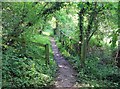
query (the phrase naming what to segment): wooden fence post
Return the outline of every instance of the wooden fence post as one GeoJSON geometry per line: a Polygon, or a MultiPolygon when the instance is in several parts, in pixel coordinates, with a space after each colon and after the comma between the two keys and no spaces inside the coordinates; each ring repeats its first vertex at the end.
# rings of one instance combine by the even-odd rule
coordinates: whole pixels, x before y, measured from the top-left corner
{"type": "Polygon", "coordinates": [[[69,40],[69,45],[68,45],[69,47],[68,50],[70,54],[71,50],[70,52],[71,48],[71,36],[69,40]]]}
{"type": "Polygon", "coordinates": [[[59,40],[61,43],[61,35],[62,35],[61,31],[59,31],[60,35],[58,36],[60,37],[59,40]]]}
{"type": "Polygon", "coordinates": [[[62,44],[64,47],[64,34],[62,32],[62,44]]]}
{"type": "Polygon", "coordinates": [[[49,45],[47,43],[45,46],[45,54],[46,60],[46,64],[49,64],[49,45]]]}

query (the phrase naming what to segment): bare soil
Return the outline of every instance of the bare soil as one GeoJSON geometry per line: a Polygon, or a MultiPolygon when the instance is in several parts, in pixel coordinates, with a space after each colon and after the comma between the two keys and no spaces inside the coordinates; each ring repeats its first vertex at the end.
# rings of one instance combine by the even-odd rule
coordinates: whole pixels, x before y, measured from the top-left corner
{"type": "Polygon", "coordinates": [[[52,49],[54,53],[54,58],[58,66],[58,70],[56,74],[57,78],[56,76],[55,85],[55,87],[58,88],[73,89],[72,87],[75,87],[76,79],[76,73],[74,69],[72,67],[68,62],[69,61],[65,60],[65,58],[61,55],[55,42],[54,38],[51,38],[52,49]]]}

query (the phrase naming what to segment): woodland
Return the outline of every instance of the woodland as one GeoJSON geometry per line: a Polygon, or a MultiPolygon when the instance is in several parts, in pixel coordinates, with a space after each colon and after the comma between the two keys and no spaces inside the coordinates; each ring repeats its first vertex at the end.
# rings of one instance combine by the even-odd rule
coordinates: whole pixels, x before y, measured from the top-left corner
{"type": "Polygon", "coordinates": [[[0,82],[2,85],[2,89],[15,89],[19,88],[24,89],[54,89],[51,87],[55,86],[56,78],[57,74],[59,62],[56,62],[56,60],[59,60],[59,57],[54,58],[57,54],[53,50],[51,39],[54,38],[57,48],[58,46],[59,54],[66,60],[72,67],[76,71],[76,75],[75,87],[79,88],[84,87],[82,88],[88,89],[92,87],[96,89],[101,89],[111,87],[116,89],[120,89],[120,31],[119,27],[120,21],[119,23],[120,13],[120,2],[43,2],[1,2],[2,10],[2,33],[0,33],[2,40],[0,44],[2,48],[2,61],[0,61],[0,69],[2,69],[2,81],[0,82]]]}

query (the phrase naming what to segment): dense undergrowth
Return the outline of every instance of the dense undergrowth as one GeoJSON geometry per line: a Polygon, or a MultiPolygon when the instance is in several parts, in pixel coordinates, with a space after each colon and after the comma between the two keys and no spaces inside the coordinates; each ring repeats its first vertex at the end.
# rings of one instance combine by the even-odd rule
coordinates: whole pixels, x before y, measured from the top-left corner
{"type": "Polygon", "coordinates": [[[50,48],[50,64],[48,65],[45,64],[46,59],[45,58],[45,49],[42,47],[33,43],[30,42],[33,42],[45,44],[48,43],[50,46],[50,42],[48,36],[38,35],[40,34],[29,35],[29,39],[26,36],[27,40],[26,46],[25,48],[25,52],[23,54],[18,51],[20,51],[22,50],[17,47],[9,47],[9,49],[5,49],[7,50],[3,53],[3,62],[2,79],[2,84],[3,88],[18,88],[23,87],[23,88],[27,87],[31,87],[35,88],[40,87],[48,87],[52,85],[53,85],[54,81],[54,77],[56,69],[55,67],[56,65],[53,59],[53,53],[52,55],[51,45],[50,48]],[[31,36],[33,37],[30,38],[30,36],[31,36]]]}
{"type": "Polygon", "coordinates": [[[81,62],[78,56],[76,55],[72,55],[68,52],[67,52],[66,48],[62,45],[58,38],[57,37],[56,41],[60,51],[62,54],[66,59],[67,60],[72,64],[74,69],[77,71],[77,78],[78,84],[77,84],[80,88],[81,86],[84,87],[120,87],[120,70],[116,65],[114,58],[111,56],[111,52],[109,50],[110,48],[109,47],[103,48],[105,47],[100,47],[94,46],[90,48],[88,49],[90,49],[87,55],[87,57],[85,61],[85,67],[83,68],[80,66],[81,62]]]}
{"type": "MultiPolygon", "coordinates": [[[[51,44],[49,38],[49,36],[55,37],[60,51],[73,66],[77,72],[78,86],[89,87],[94,87],[92,86],[99,87],[120,87],[120,69],[116,67],[116,61],[120,67],[120,52],[118,48],[120,48],[120,42],[118,38],[120,35],[120,31],[118,25],[119,21],[117,21],[119,17],[119,2],[114,2],[116,3],[110,2],[1,2],[2,10],[1,8],[2,13],[1,17],[2,19],[2,33],[0,33],[2,40],[0,44],[2,47],[2,69],[2,83],[2,87],[7,89],[12,88],[17,88],[21,87],[23,88],[30,87],[34,88],[39,87],[48,87],[54,84],[54,77],[56,69],[56,64],[53,58],[53,53],[51,49],[51,44]],[[46,66],[45,48],[40,46],[39,44],[48,44],[49,46],[50,54],[49,52],[50,64],[46,66]],[[114,60],[115,56],[112,56],[115,50],[119,55],[116,55],[117,60],[114,60]],[[81,65],[84,66],[82,69],[81,65]]],[[[0,62],[1,65],[1,59],[0,62]]]]}

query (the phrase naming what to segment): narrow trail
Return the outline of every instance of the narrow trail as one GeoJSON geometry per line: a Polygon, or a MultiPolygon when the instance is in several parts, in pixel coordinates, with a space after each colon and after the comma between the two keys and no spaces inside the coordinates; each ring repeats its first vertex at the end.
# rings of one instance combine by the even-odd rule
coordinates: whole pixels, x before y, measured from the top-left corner
{"type": "Polygon", "coordinates": [[[52,49],[54,53],[54,58],[58,66],[57,76],[56,79],[55,86],[56,88],[63,87],[61,88],[66,87],[66,88],[69,87],[67,88],[71,89],[71,87],[74,87],[76,82],[76,76],[75,78],[76,73],[72,67],[65,59],[60,53],[57,46],[56,45],[54,38],[51,38],[52,49]]]}

